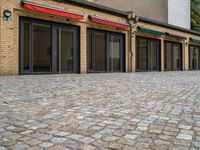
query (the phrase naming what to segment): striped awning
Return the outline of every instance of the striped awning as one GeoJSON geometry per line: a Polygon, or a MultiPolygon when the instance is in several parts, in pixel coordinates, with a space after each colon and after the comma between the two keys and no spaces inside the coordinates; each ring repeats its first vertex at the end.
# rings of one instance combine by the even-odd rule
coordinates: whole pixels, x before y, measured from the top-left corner
{"type": "Polygon", "coordinates": [[[173,38],[182,40],[186,40],[188,38],[181,36],[177,35],[168,33],[169,32],[166,32],[166,36],[173,38]]]}
{"type": "Polygon", "coordinates": [[[94,16],[89,16],[90,21],[96,23],[109,26],[119,28],[126,30],[128,30],[129,26],[129,25],[121,23],[115,21],[102,18],[94,16]]]}
{"type": "Polygon", "coordinates": [[[200,40],[196,39],[190,38],[190,42],[198,44],[200,44],[200,40]]]}
{"type": "Polygon", "coordinates": [[[85,19],[84,18],[84,15],[79,13],[69,11],[60,9],[53,7],[48,6],[35,3],[23,0],[22,3],[22,7],[25,9],[38,12],[52,15],[64,17],[72,19],[81,20],[85,19]]]}
{"type": "Polygon", "coordinates": [[[138,27],[138,30],[143,33],[151,34],[161,36],[161,35],[165,35],[165,32],[161,32],[156,30],[149,29],[140,27],[138,27]]]}

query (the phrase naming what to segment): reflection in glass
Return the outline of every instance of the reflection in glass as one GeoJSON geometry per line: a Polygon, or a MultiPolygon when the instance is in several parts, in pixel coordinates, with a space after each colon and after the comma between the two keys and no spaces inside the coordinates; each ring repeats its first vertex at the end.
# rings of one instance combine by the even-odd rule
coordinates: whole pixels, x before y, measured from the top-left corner
{"type": "Polygon", "coordinates": [[[189,59],[190,57],[190,64],[189,62],[190,66],[190,70],[196,70],[200,69],[199,58],[200,57],[199,54],[200,50],[199,47],[194,46],[190,46],[189,52],[190,50],[189,55],[190,53],[189,59]]]}
{"type": "Polygon", "coordinates": [[[159,69],[159,58],[160,52],[159,54],[160,48],[159,40],[150,39],[150,38],[137,37],[137,70],[142,71],[158,71],[159,69]]]}
{"type": "Polygon", "coordinates": [[[52,70],[52,56],[51,39],[51,26],[47,25],[39,24],[33,24],[33,72],[51,72],[52,70]]]}
{"type": "Polygon", "coordinates": [[[182,56],[181,49],[182,51],[181,45],[182,44],[170,42],[166,42],[165,51],[165,70],[181,70],[182,66],[181,68],[182,64],[182,56]]]}
{"type": "Polygon", "coordinates": [[[180,49],[179,45],[173,45],[173,70],[180,70],[180,58],[181,60],[180,55],[181,57],[180,53],[180,49]]]}
{"type": "Polygon", "coordinates": [[[106,51],[105,46],[106,48],[105,43],[106,45],[105,38],[105,34],[103,33],[94,33],[94,67],[95,71],[100,72],[105,72],[106,70],[106,51]]]}
{"type": "Polygon", "coordinates": [[[114,36],[110,36],[109,41],[109,45],[110,49],[109,54],[109,71],[112,72],[119,72],[120,70],[120,38],[114,36]]]}

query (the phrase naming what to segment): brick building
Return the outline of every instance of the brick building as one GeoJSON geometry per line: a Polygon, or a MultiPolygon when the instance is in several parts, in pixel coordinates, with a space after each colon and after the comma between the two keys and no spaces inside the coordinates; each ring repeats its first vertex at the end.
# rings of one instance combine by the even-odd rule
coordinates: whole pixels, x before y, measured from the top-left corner
{"type": "Polygon", "coordinates": [[[48,73],[52,74],[63,73],[88,73],[111,72],[158,71],[193,70],[200,70],[200,33],[183,28],[156,21],[143,17],[139,17],[134,12],[125,12],[85,1],[69,0],[30,0],[26,1],[16,0],[0,0],[0,74],[44,74],[48,73]]]}

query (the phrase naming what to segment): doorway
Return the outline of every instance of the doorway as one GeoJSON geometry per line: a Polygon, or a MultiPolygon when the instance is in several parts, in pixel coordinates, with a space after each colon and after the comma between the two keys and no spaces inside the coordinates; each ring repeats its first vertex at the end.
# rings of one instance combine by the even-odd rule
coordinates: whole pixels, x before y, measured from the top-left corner
{"type": "Polygon", "coordinates": [[[77,27],[70,26],[66,25],[62,25],[50,22],[32,19],[22,18],[20,20],[20,74],[39,74],[52,73],[56,74],[57,73],[79,73],[79,50],[78,52],[79,46],[79,31],[77,27]]]}
{"type": "Polygon", "coordinates": [[[189,47],[189,69],[192,70],[200,70],[200,47],[199,46],[195,46],[191,45],[189,47]]]}
{"type": "Polygon", "coordinates": [[[160,40],[149,38],[137,36],[136,39],[136,61],[137,71],[160,71],[161,65],[161,59],[160,61],[161,55],[160,44],[160,40]]]}
{"type": "Polygon", "coordinates": [[[174,42],[166,41],[165,44],[165,70],[168,71],[178,71],[182,70],[182,45],[183,44],[174,42]]]}
{"type": "Polygon", "coordinates": [[[123,34],[121,34],[110,32],[98,30],[89,29],[88,32],[88,72],[93,73],[112,72],[124,72],[125,70],[125,53],[124,38],[123,34]]]}

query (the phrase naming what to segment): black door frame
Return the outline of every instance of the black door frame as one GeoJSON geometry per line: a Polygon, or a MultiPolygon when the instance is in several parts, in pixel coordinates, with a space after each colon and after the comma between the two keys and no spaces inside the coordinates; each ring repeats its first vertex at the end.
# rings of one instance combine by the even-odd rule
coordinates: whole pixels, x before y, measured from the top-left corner
{"type": "Polygon", "coordinates": [[[20,17],[19,40],[19,66],[20,74],[44,74],[57,74],[57,51],[56,42],[57,44],[56,35],[56,29],[58,28],[62,28],[66,30],[66,29],[73,32],[74,34],[73,40],[74,48],[74,57],[76,57],[74,60],[74,72],[66,72],[69,73],[79,73],[80,71],[80,29],[79,27],[66,24],[63,24],[49,21],[31,18],[24,17],[20,17]],[[32,51],[32,34],[33,36],[32,29],[32,24],[34,24],[35,23],[42,24],[51,26],[51,43],[52,61],[52,71],[50,72],[33,72],[33,67],[32,56],[33,58],[32,51]],[[24,23],[28,23],[29,25],[30,32],[29,37],[29,71],[24,71],[24,27],[24,23]]]}
{"type": "Polygon", "coordinates": [[[165,40],[164,43],[165,43],[164,56],[165,56],[164,59],[165,67],[165,71],[182,71],[183,69],[183,52],[182,43],[178,42],[174,42],[165,40]],[[173,50],[174,45],[179,45],[180,47],[180,63],[179,61],[180,65],[180,70],[174,70],[174,66],[173,68],[174,65],[174,48],[173,50]],[[167,69],[166,66],[167,60],[166,62],[167,57],[166,59],[167,55],[166,56],[167,52],[167,43],[171,43],[171,47],[172,53],[171,51],[172,64],[171,68],[172,68],[171,70],[167,69]]]}
{"type": "Polygon", "coordinates": [[[120,50],[121,48],[120,55],[120,71],[118,72],[125,72],[125,56],[126,52],[125,41],[125,35],[122,33],[113,32],[102,30],[95,29],[89,28],[87,30],[87,39],[88,37],[87,44],[87,54],[88,58],[87,62],[88,62],[87,68],[87,72],[90,73],[109,73],[109,60],[108,62],[109,56],[109,49],[110,51],[108,44],[109,46],[109,37],[114,36],[118,36],[116,37],[120,38],[120,50]],[[103,33],[105,36],[105,51],[106,57],[105,61],[106,69],[105,71],[95,71],[94,64],[95,60],[94,62],[95,56],[94,57],[95,52],[93,51],[94,47],[94,33],[103,33]],[[89,62],[91,61],[92,63],[89,62]]]}
{"type": "Polygon", "coordinates": [[[141,36],[136,36],[136,71],[139,72],[143,72],[147,71],[145,72],[152,71],[161,71],[161,40],[147,37],[141,36]],[[138,39],[145,39],[147,43],[147,64],[146,64],[148,68],[148,69],[147,70],[140,70],[139,67],[139,61],[140,57],[139,54],[139,50],[140,44],[138,39]],[[149,69],[150,66],[152,66],[148,63],[150,63],[149,60],[150,54],[148,45],[149,41],[152,42],[150,41],[154,41],[158,42],[158,47],[159,47],[157,51],[157,70],[155,70],[149,69]]]}

